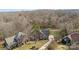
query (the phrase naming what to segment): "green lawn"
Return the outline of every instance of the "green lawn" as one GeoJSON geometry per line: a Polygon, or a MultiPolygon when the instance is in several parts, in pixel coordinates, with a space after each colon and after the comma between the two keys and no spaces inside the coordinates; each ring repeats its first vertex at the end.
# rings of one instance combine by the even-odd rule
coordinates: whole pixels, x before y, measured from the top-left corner
{"type": "Polygon", "coordinates": [[[45,44],[48,40],[42,40],[38,41],[35,45],[35,41],[31,41],[26,44],[21,46],[14,49],[12,50],[32,50],[30,49],[32,46],[36,46],[34,47],[39,48],[45,44]]]}
{"type": "Polygon", "coordinates": [[[50,35],[54,35],[55,39],[59,39],[60,37],[60,30],[58,29],[49,29],[50,33],[50,35]]]}

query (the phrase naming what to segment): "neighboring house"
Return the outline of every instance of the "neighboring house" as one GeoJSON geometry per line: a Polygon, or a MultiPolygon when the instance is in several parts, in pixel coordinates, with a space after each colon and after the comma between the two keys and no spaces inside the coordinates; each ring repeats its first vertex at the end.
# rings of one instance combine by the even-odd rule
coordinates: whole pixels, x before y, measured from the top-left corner
{"type": "Polygon", "coordinates": [[[22,44],[23,38],[25,34],[21,32],[18,32],[17,34],[11,37],[7,38],[5,38],[5,40],[4,47],[8,49],[11,49],[22,44]]]}
{"type": "Polygon", "coordinates": [[[70,45],[75,44],[79,44],[79,34],[77,33],[73,33],[69,34],[69,35],[64,37],[64,39],[63,37],[61,41],[63,44],[70,45]]]}
{"type": "Polygon", "coordinates": [[[13,41],[18,43],[18,45],[22,43],[23,39],[25,34],[21,32],[19,32],[15,35],[14,39],[15,40],[13,41]]]}
{"type": "Polygon", "coordinates": [[[49,34],[49,30],[47,29],[42,29],[38,32],[40,32],[40,39],[48,39],[49,34]]]}
{"type": "Polygon", "coordinates": [[[15,48],[16,42],[14,42],[14,37],[16,36],[11,36],[13,37],[5,38],[4,48],[5,47],[7,49],[12,49],[14,46],[15,48]]]}
{"type": "Polygon", "coordinates": [[[42,29],[38,30],[36,33],[32,33],[30,37],[30,40],[39,40],[48,39],[49,34],[49,30],[47,29],[42,29]]]}

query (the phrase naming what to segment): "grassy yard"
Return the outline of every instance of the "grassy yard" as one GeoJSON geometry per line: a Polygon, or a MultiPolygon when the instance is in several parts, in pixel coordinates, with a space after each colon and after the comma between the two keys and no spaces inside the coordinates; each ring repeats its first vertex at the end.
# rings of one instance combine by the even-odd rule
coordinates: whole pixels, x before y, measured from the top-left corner
{"type": "Polygon", "coordinates": [[[32,46],[36,46],[34,47],[39,48],[45,44],[48,40],[42,40],[38,41],[35,45],[35,41],[31,41],[24,45],[23,45],[20,47],[15,48],[14,50],[32,50],[29,48],[32,48],[32,46]]]}
{"type": "Polygon", "coordinates": [[[50,35],[54,35],[55,39],[59,39],[60,37],[60,30],[58,29],[49,29],[50,33],[50,35]]]}

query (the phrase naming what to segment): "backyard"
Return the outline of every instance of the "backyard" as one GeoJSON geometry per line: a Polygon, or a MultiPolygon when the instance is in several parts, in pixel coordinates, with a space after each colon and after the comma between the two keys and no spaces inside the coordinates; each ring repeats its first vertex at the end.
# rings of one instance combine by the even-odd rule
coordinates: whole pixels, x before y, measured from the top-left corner
{"type": "Polygon", "coordinates": [[[35,41],[31,41],[26,44],[21,46],[14,49],[12,50],[32,50],[32,47],[35,46],[34,49],[38,49],[48,41],[49,40],[39,40],[41,41],[37,41],[35,44],[35,41]]]}

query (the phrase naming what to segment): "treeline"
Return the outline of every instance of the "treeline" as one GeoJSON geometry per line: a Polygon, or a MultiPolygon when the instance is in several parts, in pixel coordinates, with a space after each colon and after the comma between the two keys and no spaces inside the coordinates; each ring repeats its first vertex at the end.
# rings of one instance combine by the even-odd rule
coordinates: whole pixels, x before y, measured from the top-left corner
{"type": "Polygon", "coordinates": [[[5,12],[0,13],[0,32],[4,33],[5,37],[8,37],[14,35],[15,33],[20,31],[26,33],[27,36],[29,36],[31,31],[32,31],[33,27],[33,24],[35,24],[39,26],[41,28],[45,28],[60,29],[66,29],[68,33],[70,33],[74,31],[79,31],[79,10],[35,10],[31,11],[27,11],[15,12],[7,12],[3,13],[5,12]]]}

